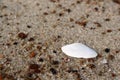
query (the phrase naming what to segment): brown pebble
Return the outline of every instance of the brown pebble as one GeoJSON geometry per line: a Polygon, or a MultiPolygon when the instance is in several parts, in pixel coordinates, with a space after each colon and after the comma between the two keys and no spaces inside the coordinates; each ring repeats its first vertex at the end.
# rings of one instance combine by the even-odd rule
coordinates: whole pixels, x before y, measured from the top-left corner
{"type": "Polygon", "coordinates": [[[120,31],[120,29],[117,30],[120,31]]]}
{"type": "Polygon", "coordinates": [[[71,11],[71,9],[67,9],[64,11],[67,11],[69,14],[71,11]]]}
{"type": "Polygon", "coordinates": [[[113,77],[116,77],[116,74],[115,73],[111,73],[112,78],[113,77]]]}
{"type": "Polygon", "coordinates": [[[57,38],[61,38],[60,34],[59,36],[58,34],[57,38]]]}
{"type": "Polygon", "coordinates": [[[0,59],[3,59],[4,57],[4,55],[0,53],[0,59]]]}
{"type": "Polygon", "coordinates": [[[92,69],[96,68],[97,67],[93,64],[88,64],[87,66],[92,69]]]}
{"type": "Polygon", "coordinates": [[[39,67],[39,65],[37,64],[30,64],[29,67],[29,69],[38,69],[39,67]]]}
{"type": "Polygon", "coordinates": [[[118,4],[120,4],[120,0],[111,0],[114,2],[118,4]]]}
{"type": "Polygon", "coordinates": [[[54,75],[58,74],[57,73],[57,70],[53,68],[50,68],[50,72],[54,75]]]}
{"type": "Polygon", "coordinates": [[[112,30],[108,29],[110,30],[107,30],[108,33],[112,32],[112,30]]]}
{"type": "Polygon", "coordinates": [[[37,46],[37,49],[40,50],[43,48],[41,46],[37,46]]]}
{"type": "Polygon", "coordinates": [[[1,7],[3,8],[1,9],[5,9],[9,7],[5,5],[1,7]]]}
{"type": "Polygon", "coordinates": [[[106,18],[105,21],[110,21],[110,19],[108,18],[106,18]]]}
{"type": "Polygon", "coordinates": [[[6,43],[6,46],[9,46],[7,47],[11,46],[11,43],[6,43]]]}
{"type": "Polygon", "coordinates": [[[88,21],[83,21],[79,22],[81,21],[76,21],[75,23],[84,27],[86,26],[87,22],[88,21]]]}
{"type": "Polygon", "coordinates": [[[43,58],[40,58],[39,61],[42,62],[44,61],[43,58]]]}
{"type": "Polygon", "coordinates": [[[2,78],[2,75],[0,75],[0,80],[4,80],[2,78]]]}
{"type": "Polygon", "coordinates": [[[97,25],[97,27],[102,27],[100,23],[96,22],[93,23],[97,25]]]}
{"type": "Polygon", "coordinates": [[[95,58],[101,58],[103,56],[101,54],[97,54],[99,55],[95,58]]]}
{"type": "Polygon", "coordinates": [[[27,28],[31,28],[31,26],[29,25],[27,25],[27,28]]]}
{"type": "Polygon", "coordinates": [[[98,74],[99,76],[103,76],[104,72],[100,71],[98,74]]]}
{"type": "Polygon", "coordinates": [[[48,13],[46,12],[42,13],[45,15],[48,15],[48,13]]]}
{"type": "Polygon", "coordinates": [[[0,69],[1,71],[4,67],[3,64],[0,64],[0,69]]]}
{"type": "Polygon", "coordinates": [[[36,53],[34,51],[30,53],[29,57],[32,58],[36,56],[36,53]]]}
{"type": "Polygon", "coordinates": [[[92,30],[97,29],[92,27],[90,29],[92,30]]]}
{"type": "Polygon", "coordinates": [[[119,51],[116,51],[116,53],[119,53],[119,51]]]}
{"type": "Polygon", "coordinates": [[[27,38],[28,35],[22,32],[21,31],[18,35],[19,38],[23,39],[27,38]]]}
{"type": "Polygon", "coordinates": [[[60,19],[57,19],[57,21],[60,21],[60,19]]]}
{"type": "Polygon", "coordinates": [[[53,50],[53,53],[57,53],[57,51],[55,50],[53,50]]]}
{"type": "Polygon", "coordinates": [[[88,62],[92,62],[96,61],[92,58],[90,58],[86,60],[88,60],[88,62]]]}
{"type": "Polygon", "coordinates": [[[40,72],[39,67],[41,67],[37,64],[30,64],[29,67],[29,72],[30,70],[32,74],[32,72],[35,73],[39,73],[40,72]]]}
{"type": "Polygon", "coordinates": [[[56,12],[56,10],[51,11],[52,14],[55,14],[56,12]]]}
{"type": "Polygon", "coordinates": [[[58,65],[59,63],[59,61],[52,61],[53,66],[54,65],[58,65]]]}
{"type": "Polygon", "coordinates": [[[15,45],[16,45],[19,43],[17,42],[12,43],[15,45]]]}
{"type": "Polygon", "coordinates": [[[115,57],[113,55],[109,55],[108,58],[109,60],[113,60],[115,57]]]}
{"type": "Polygon", "coordinates": [[[79,71],[75,69],[73,69],[69,68],[71,69],[67,70],[68,73],[75,73],[79,71]]]}
{"type": "Polygon", "coordinates": [[[34,41],[34,38],[31,37],[28,41],[34,41]]]}
{"type": "Polygon", "coordinates": [[[96,11],[98,11],[98,8],[96,7],[93,9],[96,11]]]}
{"type": "Polygon", "coordinates": [[[57,7],[62,8],[62,5],[60,4],[58,4],[57,7]]]}
{"type": "Polygon", "coordinates": [[[76,3],[79,4],[82,2],[78,0],[76,3]]]}
{"type": "Polygon", "coordinates": [[[75,20],[72,18],[70,18],[70,22],[73,22],[75,20]]]}
{"type": "Polygon", "coordinates": [[[103,32],[102,32],[103,35],[107,33],[103,32]]]}
{"type": "Polygon", "coordinates": [[[64,13],[59,13],[59,15],[60,17],[64,15],[64,13]]]}
{"type": "Polygon", "coordinates": [[[61,0],[49,0],[52,2],[59,2],[61,0]]]}
{"type": "Polygon", "coordinates": [[[80,59],[80,65],[84,65],[82,64],[86,63],[86,60],[82,59],[81,61],[80,59]]]}

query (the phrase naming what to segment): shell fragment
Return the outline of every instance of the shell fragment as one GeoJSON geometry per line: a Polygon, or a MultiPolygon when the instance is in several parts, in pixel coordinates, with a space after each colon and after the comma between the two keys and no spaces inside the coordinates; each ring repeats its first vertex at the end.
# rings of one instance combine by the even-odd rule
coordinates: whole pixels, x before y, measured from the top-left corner
{"type": "Polygon", "coordinates": [[[61,48],[64,53],[69,56],[79,58],[93,58],[97,56],[97,53],[92,49],[85,45],[81,43],[75,43],[67,45],[66,45],[61,48]]]}

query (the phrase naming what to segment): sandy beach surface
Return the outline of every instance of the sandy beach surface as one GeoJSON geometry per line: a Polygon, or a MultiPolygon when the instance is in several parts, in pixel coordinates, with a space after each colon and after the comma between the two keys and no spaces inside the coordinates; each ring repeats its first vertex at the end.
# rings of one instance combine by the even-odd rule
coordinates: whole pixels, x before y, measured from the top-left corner
{"type": "Polygon", "coordinates": [[[120,80],[120,0],[0,0],[0,80],[120,80]],[[76,58],[70,57],[66,55],[61,51],[61,47],[67,44],[75,43],[73,42],[79,42],[84,44],[90,47],[95,50],[98,54],[97,58],[86,59],[76,58]]]}

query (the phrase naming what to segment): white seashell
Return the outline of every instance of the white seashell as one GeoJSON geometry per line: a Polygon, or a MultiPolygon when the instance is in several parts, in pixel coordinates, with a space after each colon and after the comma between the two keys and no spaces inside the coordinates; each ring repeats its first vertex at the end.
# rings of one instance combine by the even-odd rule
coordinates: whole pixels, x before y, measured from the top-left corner
{"type": "Polygon", "coordinates": [[[71,44],[64,46],[61,48],[64,53],[69,56],[79,58],[93,58],[97,56],[97,53],[92,49],[81,43],[75,43],[71,44]]]}

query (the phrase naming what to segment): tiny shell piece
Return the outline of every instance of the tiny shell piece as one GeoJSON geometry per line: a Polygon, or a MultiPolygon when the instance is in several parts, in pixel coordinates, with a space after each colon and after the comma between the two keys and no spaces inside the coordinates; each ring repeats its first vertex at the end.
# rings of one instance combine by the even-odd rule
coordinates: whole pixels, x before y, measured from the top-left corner
{"type": "Polygon", "coordinates": [[[74,43],[72,44],[66,45],[61,48],[62,51],[67,55],[72,57],[81,58],[93,58],[97,56],[98,54],[92,49],[85,45],[81,43],[74,43]]]}

